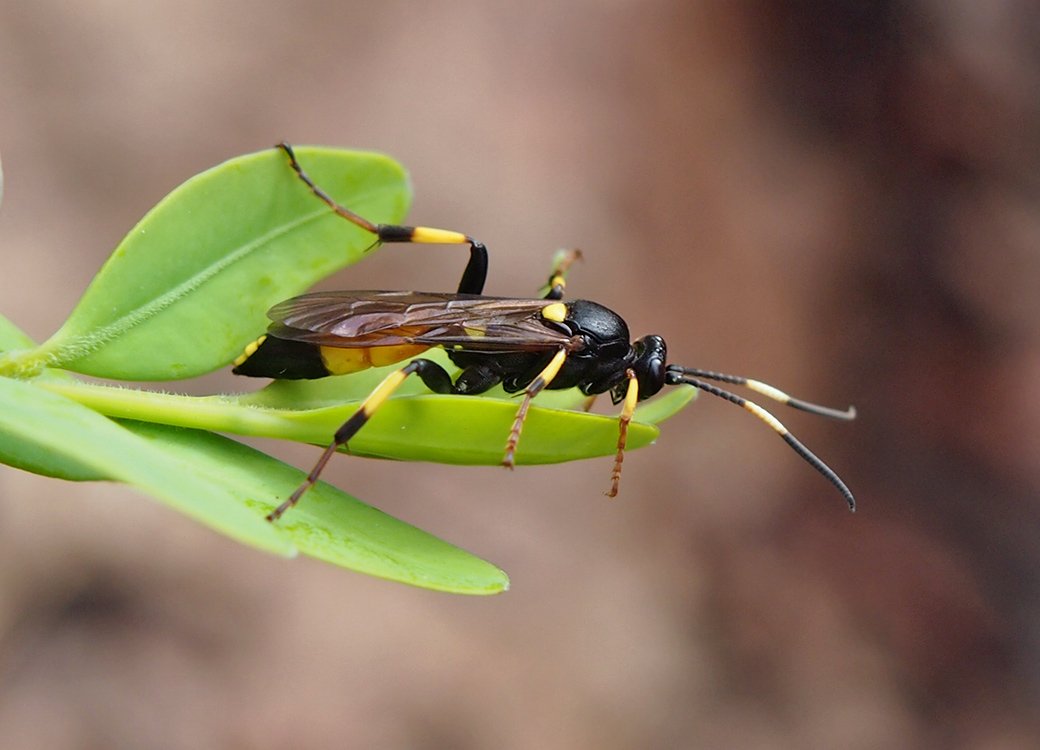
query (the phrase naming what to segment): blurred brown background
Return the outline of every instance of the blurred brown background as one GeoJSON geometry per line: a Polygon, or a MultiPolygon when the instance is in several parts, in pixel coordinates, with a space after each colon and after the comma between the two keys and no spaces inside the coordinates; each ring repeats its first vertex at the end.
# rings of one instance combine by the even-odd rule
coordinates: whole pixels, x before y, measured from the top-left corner
{"type": "MultiPolygon", "coordinates": [[[[671,1],[495,4],[378,2],[0,3],[0,138],[6,183],[0,228],[0,311],[41,340],[59,325],[112,247],[152,204],[188,176],[229,157],[281,140],[386,150],[410,168],[417,192],[412,220],[470,231],[493,249],[489,293],[528,295],[543,279],[554,248],[579,245],[587,253],[568,290],[623,311],[634,332],[666,335],[676,362],[759,376],[812,400],[860,409],[851,426],[783,412],[786,423],[849,481],[862,505],[852,517],[830,487],[746,413],[705,397],[665,427],[658,446],[629,455],[621,498],[604,500],[610,460],[512,472],[338,459],[326,477],[376,505],[495,561],[512,573],[513,591],[490,600],[450,597],[366,578],[303,559],[285,562],[236,545],[117,485],[69,485],[0,468],[0,744],[6,748],[584,748],[1024,748],[1040,746],[1040,387],[1040,14],[1033,2],[671,1]]],[[[464,259],[451,249],[394,247],[343,275],[340,286],[453,288],[464,259]]],[[[192,393],[242,387],[222,373],[182,387],[192,393]]],[[[276,446],[300,466],[310,465],[313,448],[276,446]]]]}

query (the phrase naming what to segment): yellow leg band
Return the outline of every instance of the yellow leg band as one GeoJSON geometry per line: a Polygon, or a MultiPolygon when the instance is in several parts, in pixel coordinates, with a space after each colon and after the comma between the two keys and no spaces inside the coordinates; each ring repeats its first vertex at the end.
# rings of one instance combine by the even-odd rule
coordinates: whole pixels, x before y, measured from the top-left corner
{"type": "Polygon", "coordinates": [[[634,377],[630,376],[628,382],[627,390],[622,412],[622,418],[630,420],[638,401],[638,380],[634,377]]]}
{"type": "Polygon", "coordinates": [[[524,398],[516,414],[510,434],[507,440],[503,461],[503,465],[511,469],[514,465],[515,453],[525,419],[532,399],[552,382],[559,372],[567,357],[566,349],[560,349],[540,374],[531,381],[526,390],[524,398]]]}
{"type": "Polygon", "coordinates": [[[565,362],[567,355],[566,350],[560,349],[547,366],[543,370],[536,379],[542,381],[542,388],[547,387],[557,375],[565,362]]]}
{"type": "Polygon", "coordinates": [[[397,390],[410,373],[403,368],[388,375],[371,393],[361,404],[360,410],[365,414],[366,418],[372,415],[393,392],[397,390]]]}
{"type": "Polygon", "coordinates": [[[471,241],[467,235],[456,231],[439,229],[427,227],[415,227],[412,234],[412,242],[426,244],[465,244],[471,241]]]}

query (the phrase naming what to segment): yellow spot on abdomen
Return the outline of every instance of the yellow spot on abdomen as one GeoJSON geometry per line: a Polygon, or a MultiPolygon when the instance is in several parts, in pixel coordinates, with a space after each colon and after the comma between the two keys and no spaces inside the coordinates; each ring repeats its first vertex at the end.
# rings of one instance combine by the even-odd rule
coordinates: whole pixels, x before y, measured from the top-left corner
{"type": "Polygon", "coordinates": [[[382,347],[374,347],[368,350],[370,360],[373,366],[377,367],[392,364],[417,355],[430,348],[426,345],[410,344],[403,345],[382,347]]]}
{"type": "Polygon", "coordinates": [[[327,370],[334,375],[348,374],[361,371],[369,368],[390,365],[419,354],[430,348],[426,345],[406,344],[405,345],[356,348],[320,347],[321,356],[327,370]]]}
{"type": "Polygon", "coordinates": [[[267,337],[268,336],[264,335],[247,345],[243,351],[244,352],[233,361],[233,366],[240,366],[254,354],[267,337]]]}

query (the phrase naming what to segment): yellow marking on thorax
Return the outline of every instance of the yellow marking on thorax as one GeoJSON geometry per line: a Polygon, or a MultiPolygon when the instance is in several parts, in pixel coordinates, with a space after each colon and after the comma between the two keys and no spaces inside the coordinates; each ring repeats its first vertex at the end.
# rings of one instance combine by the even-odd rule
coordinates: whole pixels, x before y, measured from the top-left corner
{"type": "Polygon", "coordinates": [[[254,354],[267,337],[265,334],[246,346],[242,353],[232,362],[234,367],[240,366],[254,354]]]}
{"type": "Polygon", "coordinates": [[[393,364],[421,353],[431,347],[421,344],[404,344],[395,346],[379,346],[360,348],[345,348],[321,346],[320,352],[323,363],[330,374],[337,375],[354,373],[373,367],[378,367],[393,364]]]}
{"type": "Polygon", "coordinates": [[[566,304],[559,302],[555,302],[542,307],[541,314],[544,319],[556,322],[565,322],[568,312],[566,304]]]}

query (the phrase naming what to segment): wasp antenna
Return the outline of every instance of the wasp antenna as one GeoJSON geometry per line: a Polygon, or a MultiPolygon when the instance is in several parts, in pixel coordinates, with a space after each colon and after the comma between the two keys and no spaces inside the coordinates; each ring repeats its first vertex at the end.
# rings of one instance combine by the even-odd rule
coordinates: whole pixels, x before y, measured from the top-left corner
{"type": "Polygon", "coordinates": [[[844,410],[832,408],[795,398],[781,390],[767,383],[750,378],[694,368],[687,368],[676,365],[669,365],[669,371],[689,376],[702,378],[746,387],[758,393],[790,407],[821,416],[846,421],[855,420],[857,413],[855,407],[851,406],[844,410]]]}
{"type": "MultiPolygon", "coordinates": [[[[673,376],[670,380],[673,384],[685,383],[742,407],[769,426],[802,458],[834,485],[843,496],[851,511],[855,512],[856,506],[855,499],[851,491],[835,472],[790,433],[788,429],[771,413],[757,404],[716,386],[684,375],[694,371],[678,368],[672,370],[673,376]]],[[[722,376],[728,378],[735,376],[722,376]]]]}

